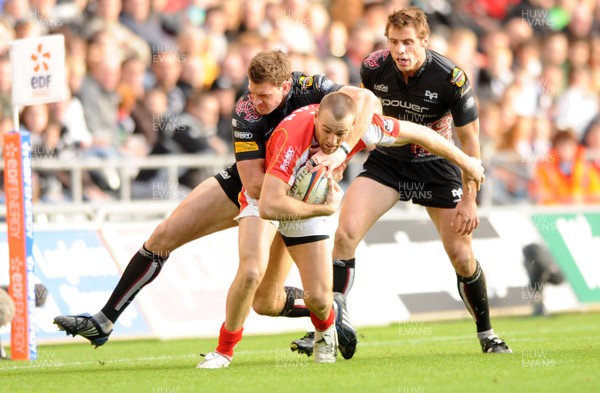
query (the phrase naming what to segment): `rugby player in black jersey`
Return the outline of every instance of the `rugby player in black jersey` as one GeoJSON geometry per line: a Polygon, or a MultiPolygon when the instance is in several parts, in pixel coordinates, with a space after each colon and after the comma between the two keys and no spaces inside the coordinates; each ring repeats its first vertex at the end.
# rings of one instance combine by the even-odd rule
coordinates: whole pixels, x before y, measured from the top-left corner
{"type": "MultiPolygon", "coordinates": [[[[455,165],[440,157],[433,155],[416,144],[400,147],[379,147],[371,152],[364,166],[364,171],[351,183],[341,207],[339,224],[336,234],[333,254],[334,276],[334,291],[348,295],[354,278],[355,252],[357,246],[377,220],[400,200],[406,201],[410,193],[402,192],[417,186],[424,192],[411,198],[412,202],[425,207],[439,234],[445,250],[456,272],[459,293],[476,324],[478,337],[483,352],[511,353],[510,348],[495,333],[491,326],[485,276],[472,250],[472,233],[479,223],[476,202],[477,186],[461,177],[461,172],[455,165]]],[[[464,71],[440,54],[427,49],[430,31],[425,14],[418,8],[412,7],[392,13],[386,25],[387,49],[375,52],[366,57],[361,68],[362,85],[378,96],[382,104],[384,115],[428,126],[450,140],[453,134],[453,125],[462,150],[469,156],[480,157],[478,111],[471,85],[464,71]]],[[[312,346],[309,334],[303,338],[292,342],[291,349],[310,354],[312,346]]]]}
{"type": "MultiPolygon", "coordinates": [[[[374,111],[381,107],[374,95],[364,89],[336,84],[324,76],[308,76],[298,72],[291,73],[289,60],[282,51],[264,51],[255,56],[249,66],[248,74],[250,80],[249,91],[239,99],[233,111],[232,127],[237,164],[202,182],[182,201],[168,218],[157,226],[138,252],[132,258],[104,307],[97,314],[62,315],[55,318],[54,323],[68,334],[83,336],[97,347],[107,343],[115,322],[143,287],[153,281],[159,274],[170,254],[179,247],[193,240],[238,225],[234,219],[240,211],[238,196],[244,183],[250,197],[258,198],[265,171],[264,166],[265,144],[277,124],[297,108],[318,102],[329,92],[341,91],[351,96],[360,109],[356,125],[357,129],[364,130],[370,122],[374,111]]],[[[246,288],[241,292],[249,294],[248,287],[255,291],[264,271],[242,262],[228,296],[227,309],[227,321],[233,320],[231,331],[225,323],[221,330],[223,352],[232,351],[235,339],[242,332],[235,330],[238,306],[245,310],[252,301],[252,297],[246,298],[236,292],[238,288],[246,288]]],[[[327,155],[317,152],[317,160],[321,163],[335,167],[344,161],[346,154],[341,150],[336,154],[327,155]]],[[[275,239],[271,254],[286,259],[285,247],[279,236],[275,239]]],[[[284,271],[291,261],[273,265],[275,270],[270,272],[274,277],[287,276],[287,271],[278,272],[279,265],[284,271]]],[[[305,308],[295,309],[292,303],[286,316],[309,316],[305,308]]],[[[251,232],[246,238],[240,240],[240,246],[251,240],[251,232]]],[[[359,138],[361,133],[357,132],[354,144],[359,138]]]]}

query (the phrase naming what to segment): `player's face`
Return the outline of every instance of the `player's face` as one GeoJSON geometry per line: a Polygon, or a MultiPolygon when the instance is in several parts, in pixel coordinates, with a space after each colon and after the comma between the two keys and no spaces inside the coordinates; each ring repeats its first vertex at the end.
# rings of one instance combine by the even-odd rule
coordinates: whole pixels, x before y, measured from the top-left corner
{"type": "Polygon", "coordinates": [[[318,111],[315,115],[315,137],[323,153],[328,154],[334,153],[347,138],[356,120],[356,116],[350,114],[340,121],[335,120],[328,111],[318,111]]]}
{"type": "Polygon", "coordinates": [[[404,74],[408,76],[412,76],[418,70],[425,60],[426,54],[425,49],[428,43],[428,36],[418,39],[415,28],[411,26],[400,29],[390,25],[388,32],[388,46],[397,68],[404,74]]]}
{"type": "Polygon", "coordinates": [[[290,89],[291,84],[288,80],[279,86],[270,82],[255,84],[250,81],[248,88],[250,93],[250,97],[254,106],[261,115],[267,115],[274,111],[283,101],[290,89]]]}

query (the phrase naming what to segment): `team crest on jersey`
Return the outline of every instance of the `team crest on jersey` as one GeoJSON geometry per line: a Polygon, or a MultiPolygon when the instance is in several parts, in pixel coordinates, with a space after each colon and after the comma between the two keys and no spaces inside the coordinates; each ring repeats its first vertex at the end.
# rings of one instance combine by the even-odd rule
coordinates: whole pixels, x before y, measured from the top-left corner
{"type": "Polygon", "coordinates": [[[252,123],[256,122],[262,117],[257,111],[248,97],[246,98],[239,100],[236,106],[235,111],[237,115],[241,117],[245,120],[252,123]]]}
{"type": "Polygon", "coordinates": [[[390,53],[389,49],[385,49],[387,50],[382,50],[374,52],[368,55],[363,62],[363,67],[370,69],[375,69],[381,66],[381,65],[386,59],[390,53]]]}
{"type": "Polygon", "coordinates": [[[308,77],[303,75],[298,79],[298,83],[302,90],[305,90],[309,88],[313,85],[313,78],[312,76],[308,77]]]}
{"type": "Polygon", "coordinates": [[[425,96],[430,100],[433,101],[438,99],[438,93],[436,92],[431,92],[430,90],[426,90],[425,92],[425,96]]]}
{"type": "Polygon", "coordinates": [[[466,80],[466,75],[463,70],[457,67],[456,67],[451,71],[450,82],[451,84],[455,85],[460,88],[461,87],[465,84],[466,80]]]}
{"type": "Polygon", "coordinates": [[[453,199],[453,202],[456,203],[460,202],[462,199],[463,194],[463,190],[461,188],[457,188],[452,190],[451,191],[453,199]]]}

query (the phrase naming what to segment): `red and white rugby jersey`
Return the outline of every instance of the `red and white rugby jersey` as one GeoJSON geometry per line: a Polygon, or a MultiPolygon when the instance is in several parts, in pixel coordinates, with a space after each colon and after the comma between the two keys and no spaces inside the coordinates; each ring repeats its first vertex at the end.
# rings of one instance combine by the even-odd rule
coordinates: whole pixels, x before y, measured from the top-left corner
{"type": "MultiPolygon", "coordinates": [[[[296,110],[279,124],[274,131],[266,146],[266,172],[279,178],[291,186],[294,182],[297,170],[303,166],[310,157],[310,149],[318,146],[315,136],[315,129],[314,114],[319,105],[313,104],[296,110]]],[[[375,114],[369,127],[361,139],[348,155],[347,161],[357,152],[369,145],[390,146],[394,144],[400,132],[399,120],[393,118],[375,114]]]]}
{"type": "Polygon", "coordinates": [[[300,108],[282,120],[273,132],[266,146],[266,162],[265,160],[266,173],[276,176],[291,186],[295,180],[297,170],[303,166],[308,160],[311,147],[319,147],[315,137],[315,129],[314,114],[319,105],[310,105],[300,108]]]}

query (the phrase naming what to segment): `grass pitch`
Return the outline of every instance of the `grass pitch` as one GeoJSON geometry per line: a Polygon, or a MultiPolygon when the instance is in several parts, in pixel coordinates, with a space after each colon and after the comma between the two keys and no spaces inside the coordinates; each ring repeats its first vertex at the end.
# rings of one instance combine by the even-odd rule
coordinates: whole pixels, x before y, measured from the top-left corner
{"type": "Polygon", "coordinates": [[[600,392],[600,313],[558,315],[546,318],[515,317],[494,319],[494,327],[514,350],[512,355],[482,354],[474,334],[474,324],[470,321],[436,322],[408,322],[381,328],[360,328],[361,341],[353,359],[348,361],[339,356],[336,364],[314,364],[312,359],[292,353],[288,348],[289,342],[304,333],[269,336],[248,336],[238,345],[235,358],[229,369],[199,370],[194,367],[201,359],[198,353],[214,350],[216,339],[179,340],[111,341],[96,350],[81,339],[74,340],[74,344],[39,346],[39,360],[31,362],[0,361],[0,392],[139,392],[160,393],[205,392],[377,392],[406,393],[455,392],[600,392]]]}

